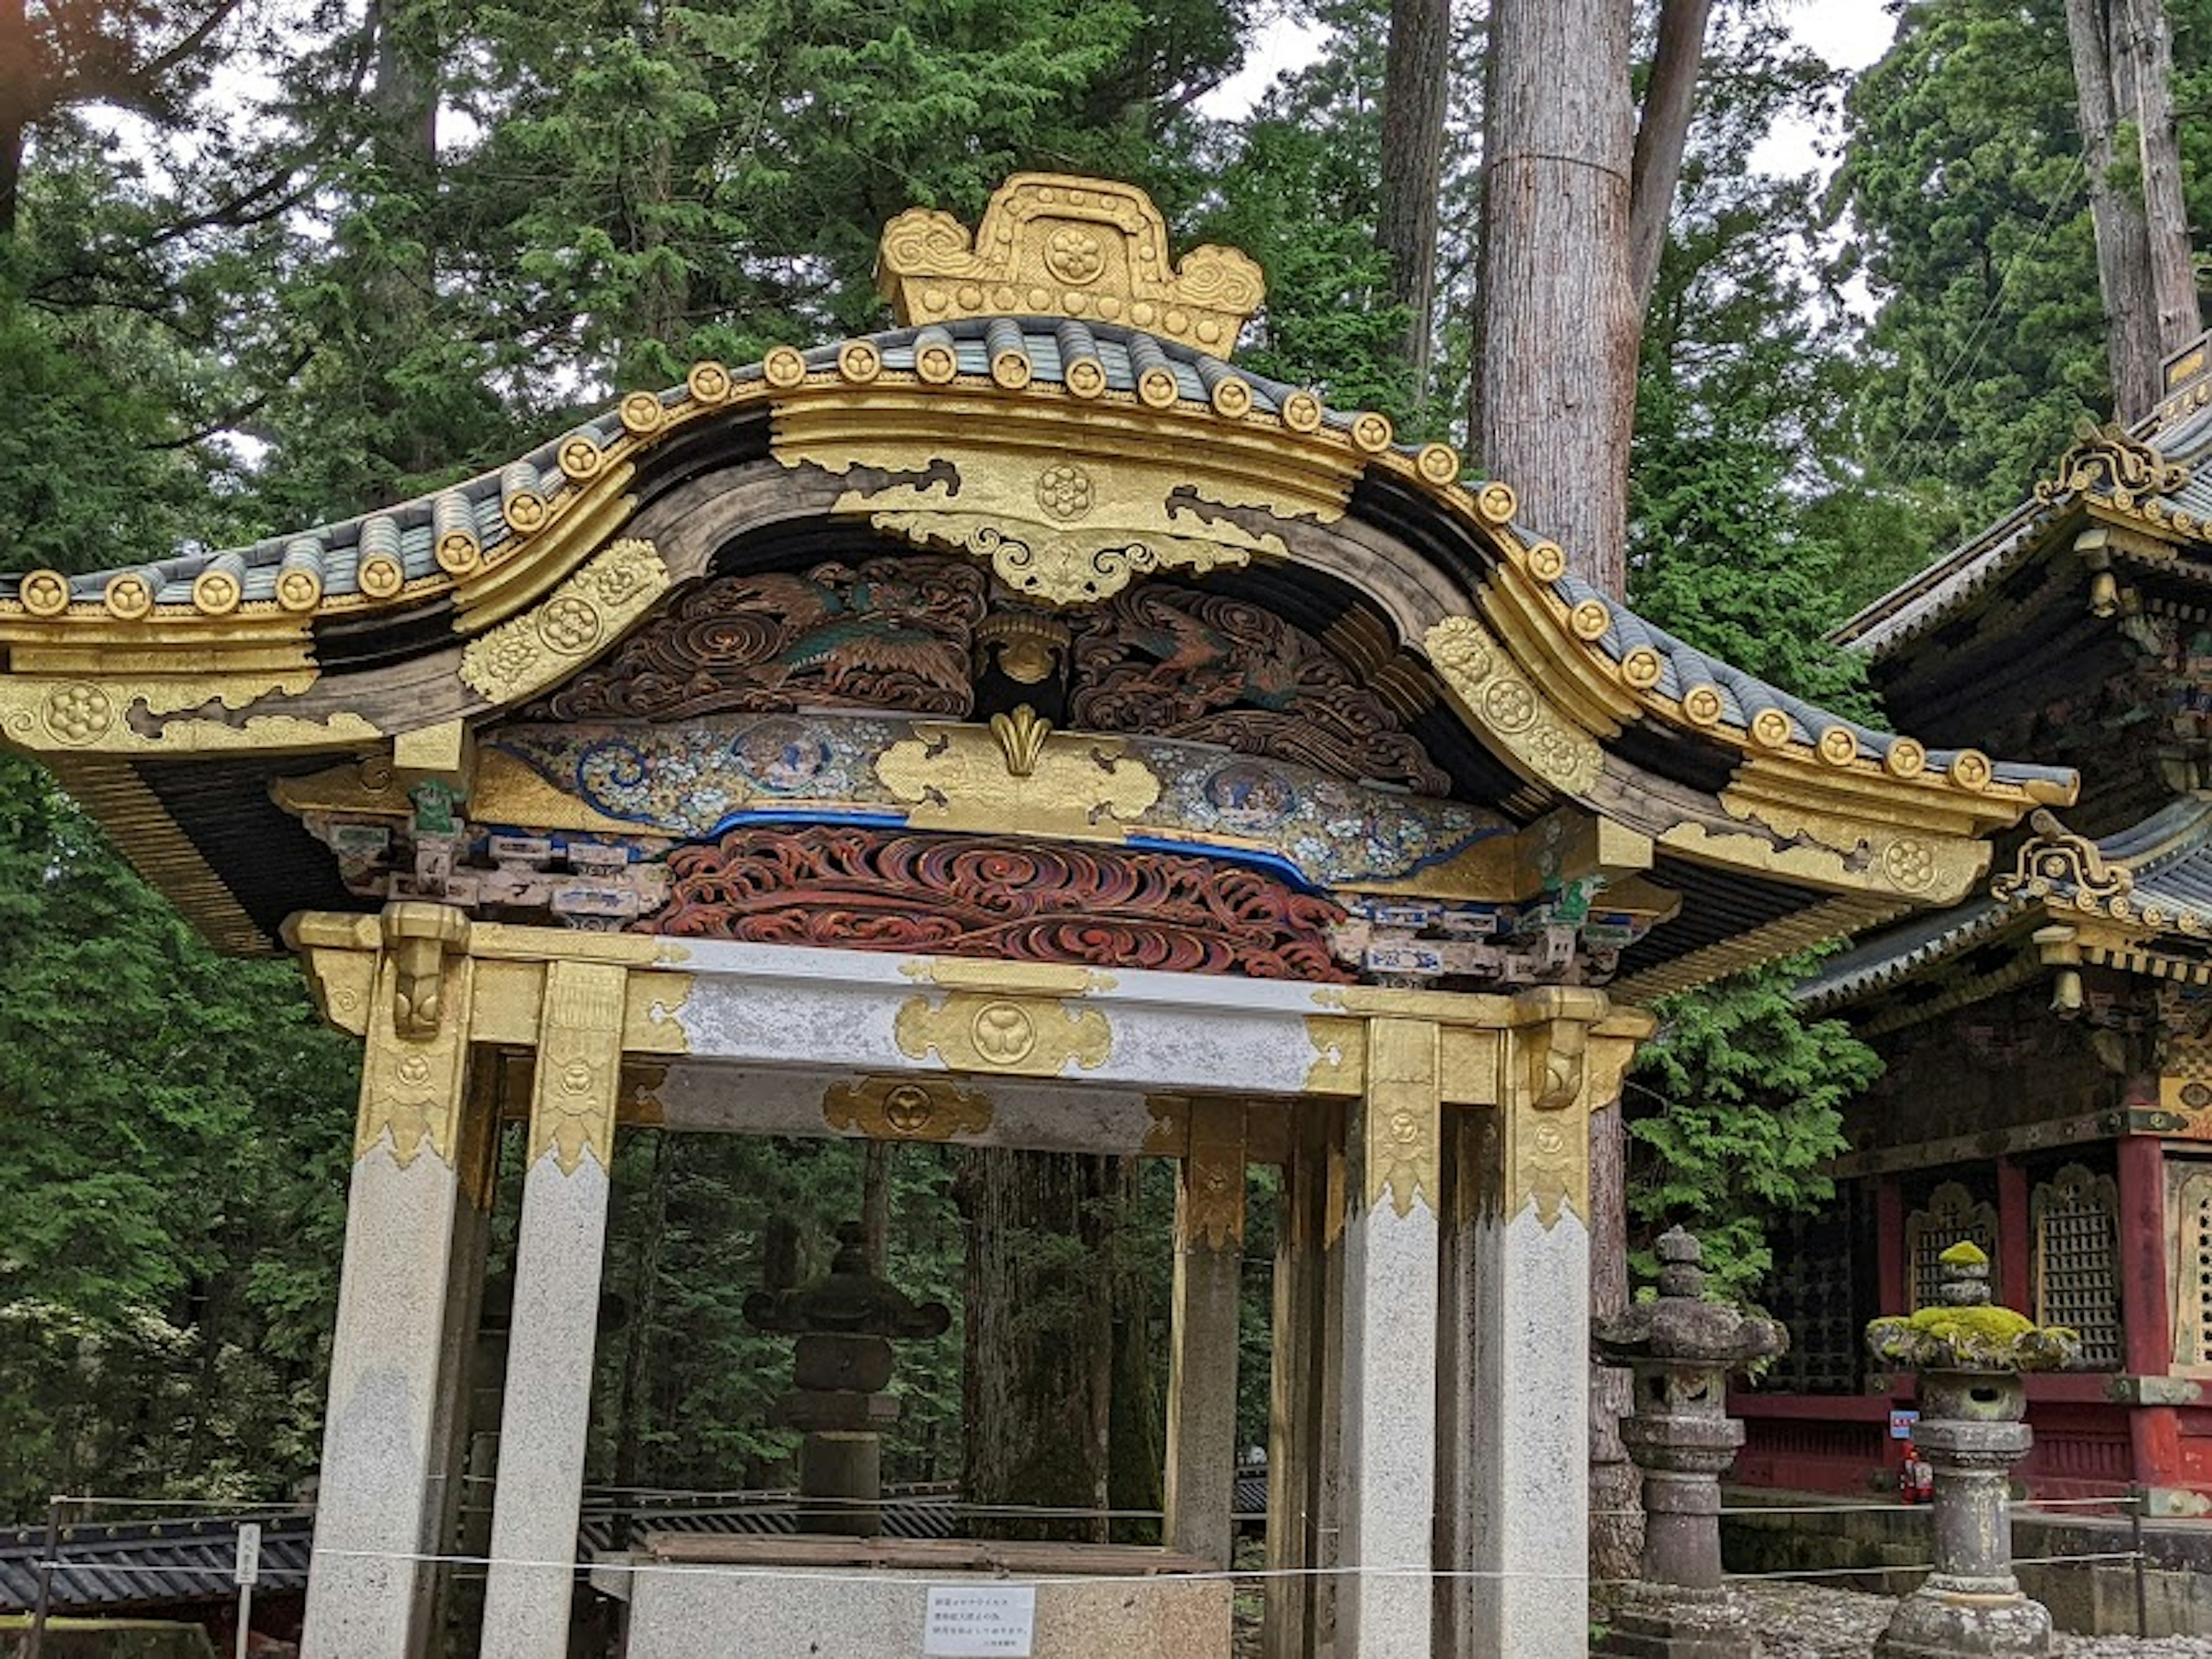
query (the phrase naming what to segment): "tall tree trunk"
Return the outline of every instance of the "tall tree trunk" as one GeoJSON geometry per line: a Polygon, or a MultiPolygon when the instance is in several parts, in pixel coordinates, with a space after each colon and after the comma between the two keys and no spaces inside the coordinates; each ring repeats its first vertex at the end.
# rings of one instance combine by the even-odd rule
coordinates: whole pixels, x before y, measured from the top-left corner
{"type": "Polygon", "coordinates": [[[38,73],[27,20],[26,0],[0,0],[0,242],[14,238],[20,210],[20,189],[29,118],[40,95],[38,73]]]}
{"type": "Polygon", "coordinates": [[[1524,523],[1562,544],[1571,568],[1607,592],[1620,592],[1625,579],[1627,447],[1633,423],[1638,325],[1627,257],[1633,125],[1628,73],[1632,0],[1495,0],[1491,23],[1490,91],[1485,118],[1482,370],[1478,440],[1486,471],[1518,491],[1524,523]]]}
{"type": "Polygon", "coordinates": [[[1449,37],[1451,0],[1392,0],[1382,104],[1382,185],[1376,229],[1377,244],[1391,261],[1390,298],[1411,311],[1405,352],[1416,407],[1426,406],[1431,368],[1439,196],[1450,70],[1449,37]]]}
{"type": "Polygon", "coordinates": [[[864,1232],[864,1248],[869,1271],[880,1275],[888,1274],[890,1218],[889,1142],[872,1139],[863,1143],[861,1221],[864,1232]]]}
{"type": "MultiPolygon", "coordinates": [[[[1614,596],[1625,589],[1628,450],[1633,426],[1643,297],[1654,283],[1684,155],[1711,0],[1663,0],[1646,108],[1636,121],[1629,70],[1634,0],[1494,0],[1486,99],[1477,433],[1485,471],[1516,489],[1522,523],[1561,544],[1571,570],[1614,596]]],[[[1642,1539],[1637,1477],[1619,1436],[1619,1418],[1631,1405],[1626,1374],[1594,1365],[1590,1387],[1591,1571],[1601,1577],[1632,1577],[1642,1539]]],[[[1617,1109],[1592,1119],[1591,1300],[1597,1313],[1615,1311],[1627,1302],[1624,1128],[1617,1109]]]]}
{"type": "Polygon", "coordinates": [[[2172,40],[2165,0],[2121,0],[2123,29],[2131,37],[2128,55],[2134,70],[2134,105],[2142,186],[2149,288],[2154,311],[2159,353],[2161,358],[2194,340],[2202,328],[2181,175],[2172,97],[2172,40]]]}
{"type": "Polygon", "coordinates": [[[1712,0],[1662,0],[1651,67],[1636,136],[1632,171],[1630,263],[1638,317],[1648,308],[1658,273],[1689,131],[1712,0]]]}
{"type": "MultiPolygon", "coordinates": [[[[1109,1507],[1109,1449],[1115,1350],[1113,1279],[1108,1241],[1127,1178],[1122,1158],[978,1149],[961,1152],[955,1190],[966,1224],[963,1488],[969,1502],[986,1505],[1035,1506],[1103,1511],[1109,1507]]],[[[1017,1537],[1048,1536],[1105,1541],[1104,1519],[1042,1521],[986,1516],[978,1530],[1017,1537]]]]}
{"type": "Polygon", "coordinates": [[[2129,0],[2065,0],[2069,40],[2075,73],[2116,416],[2126,424],[2147,416],[2157,401],[2161,351],[2158,297],[2154,289],[2150,232],[2140,196],[2117,175],[2118,125],[2136,119],[2144,76],[2137,63],[2136,33],[2112,8],[2129,0]]]}
{"type": "Polygon", "coordinates": [[[426,9],[418,0],[372,0],[365,18],[373,46],[373,76],[368,95],[380,204],[381,240],[369,263],[362,289],[369,300],[365,356],[376,378],[369,390],[380,416],[386,459],[404,475],[428,472],[449,459],[435,451],[434,434],[410,416],[399,370],[405,355],[423,335],[434,280],[428,252],[434,240],[428,220],[437,184],[438,64],[426,9]]]}

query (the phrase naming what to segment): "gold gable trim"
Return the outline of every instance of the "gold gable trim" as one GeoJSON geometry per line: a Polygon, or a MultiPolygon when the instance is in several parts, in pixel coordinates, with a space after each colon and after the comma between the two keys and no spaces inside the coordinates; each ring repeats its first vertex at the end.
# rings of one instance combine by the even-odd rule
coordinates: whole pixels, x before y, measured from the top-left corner
{"type": "Polygon", "coordinates": [[[1225,358],[1245,323],[1264,300],[1265,279],[1258,265],[1240,251],[1208,245],[1191,250],[1178,267],[1170,259],[1164,220],[1145,191],[1120,182],[1049,174],[1012,176],[993,197],[976,234],[939,210],[912,209],[890,222],[880,243],[876,283],[902,325],[914,326],[974,317],[1043,314],[1127,325],[1225,358]]]}

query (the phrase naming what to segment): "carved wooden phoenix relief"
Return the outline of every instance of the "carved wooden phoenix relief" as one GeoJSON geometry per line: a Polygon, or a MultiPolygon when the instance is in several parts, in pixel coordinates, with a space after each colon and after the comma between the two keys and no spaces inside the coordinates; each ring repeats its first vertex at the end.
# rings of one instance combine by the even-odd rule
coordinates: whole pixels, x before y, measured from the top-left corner
{"type": "Polygon", "coordinates": [[[1084,611],[1044,613],[994,587],[987,574],[955,557],[918,555],[712,579],[692,586],[617,649],[525,712],[530,720],[639,719],[663,723],[721,714],[848,708],[969,720],[976,710],[975,678],[994,665],[1044,704],[1065,706],[1072,728],[1193,740],[1300,764],[1347,781],[1376,779],[1431,796],[1448,796],[1451,782],[1382,696],[1322,641],[1271,611],[1235,598],[1154,583],[1084,611]]]}
{"type": "Polygon", "coordinates": [[[563,720],[624,717],[669,721],[717,713],[790,711],[805,706],[840,705],[963,718],[972,710],[971,644],[987,608],[985,576],[975,568],[948,557],[912,557],[817,565],[802,574],[775,572],[714,579],[693,586],[624,644],[611,659],[583,673],[527,714],[527,718],[563,720]]]}
{"type": "Polygon", "coordinates": [[[1383,700],[1314,637],[1270,611],[1227,596],[1151,586],[1127,592],[1077,620],[1070,712],[1076,726],[1220,744],[1233,750],[1301,763],[1342,779],[1377,778],[1430,795],[1448,795],[1451,782],[1383,700]]]}

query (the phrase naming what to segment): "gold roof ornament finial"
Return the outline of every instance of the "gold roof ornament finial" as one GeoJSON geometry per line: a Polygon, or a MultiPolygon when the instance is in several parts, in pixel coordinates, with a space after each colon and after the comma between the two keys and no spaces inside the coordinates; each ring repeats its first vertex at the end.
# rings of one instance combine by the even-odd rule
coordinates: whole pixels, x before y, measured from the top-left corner
{"type": "Polygon", "coordinates": [[[1147,194],[1133,185],[1106,180],[1035,173],[1013,176],[994,193],[975,234],[945,211],[916,208],[901,214],[886,226],[879,247],[876,282],[902,325],[922,325],[986,315],[1047,315],[1127,325],[1227,358],[1243,325],[1263,301],[1266,281],[1257,264],[1238,250],[1212,246],[1194,248],[1176,266],[1170,257],[1165,222],[1147,194]]]}

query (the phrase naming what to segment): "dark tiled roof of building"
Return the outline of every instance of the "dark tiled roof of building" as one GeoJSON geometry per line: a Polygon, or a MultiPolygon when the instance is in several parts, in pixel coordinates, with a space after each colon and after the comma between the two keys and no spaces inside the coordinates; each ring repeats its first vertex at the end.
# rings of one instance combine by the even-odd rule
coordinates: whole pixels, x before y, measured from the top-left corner
{"type": "Polygon", "coordinates": [[[2049,838],[2029,842],[2014,877],[2000,878],[1999,891],[1942,911],[1919,915],[1825,962],[1796,992],[1800,1006],[1813,1011],[1844,1006],[1900,982],[1998,936],[2031,906],[2040,904],[2051,920],[2072,914],[2124,921],[2149,934],[2212,939],[2212,794],[2193,794],[2179,799],[2133,826],[2083,847],[2094,852],[2094,863],[2067,858],[2045,861],[2035,856],[2049,838]]]}
{"type": "MultiPolygon", "coordinates": [[[[2110,427],[2088,433],[2029,500],[1840,625],[1835,636],[1870,657],[1887,657],[1960,611],[2038,555],[2045,546],[2049,530],[2072,507],[2085,501],[2109,507],[2145,524],[2167,528],[2185,538],[2212,541],[2212,404],[2191,394],[2174,400],[2124,434],[2110,427]],[[2149,469],[2133,489],[2118,474],[2132,461],[2149,469]],[[2112,460],[2077,471],[2074,458],[2085,453],[2112,460]]],[[[2212,562],[2197,573],[2212,580],[2212,562]]]]}
{"type": "MultiPolygon", "coordinates": [[[[56,1613],[124,1612],[140,1607],[234,1601],[237,1593],[234,1574],[239,1527],[245,1522],[257,1522],[263,1530],[257,1595],[299,1594],[306,1589],[313,1528],[313,1516],[305,1510],[240,1516],[206,1516],[162,1521],[75,1524],[62,1528],[52,1578],[51,1605],[56,1613]]],[[[28,1612],[37,1601],[40,1561],[44,1558],[46,1528],[40,1524],[0,1530],[0,1613],[28,1612]]]]}

